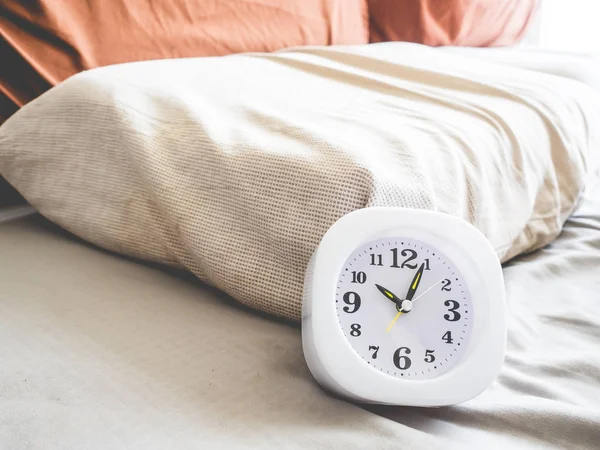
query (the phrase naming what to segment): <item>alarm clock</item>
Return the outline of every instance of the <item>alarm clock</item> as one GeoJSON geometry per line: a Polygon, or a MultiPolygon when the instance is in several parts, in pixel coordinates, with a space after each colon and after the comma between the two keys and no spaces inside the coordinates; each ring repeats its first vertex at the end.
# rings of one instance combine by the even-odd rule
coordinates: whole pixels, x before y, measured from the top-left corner
{"type": "Polygon", "coordinates": [[[429,407],[457,404],[473,398],[487,388],[497,376],[504,361],[506,342],[506,312],[504,282],[500,262],[491,244],[479,230],[462,219],[435,211],[374,207],[354,211],[339,219],[325,234],[311,258],[305,276],[302,312],[302,338],[304,355],[309,369],[320,385],[338,395],[358,402],[429,407]]]}

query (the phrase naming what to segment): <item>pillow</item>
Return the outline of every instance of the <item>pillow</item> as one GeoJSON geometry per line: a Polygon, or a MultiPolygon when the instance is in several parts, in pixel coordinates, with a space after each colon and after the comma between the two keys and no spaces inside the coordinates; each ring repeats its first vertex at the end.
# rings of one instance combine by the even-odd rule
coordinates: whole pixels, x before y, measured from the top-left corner
{"type": "Polygon", "coordinates": [[[538,0],[368,0],[370,17],[371,42],[396,41],[406,41],[436,46],[448,45],[481,47],[482,46],[500,46],[513,44],[519,41],[524,34],[536,11],[538,0]]]}
{"type": "Polygon", "coordinates": [[[268,52],[291,46],[312,45],[357,44],[368,42],[368,24],[365,0],[186,0],[87,0],[33,0],[25,2],[18,0],[5,0],[0,3],[0,61],[4,62],[0,78],[0,123],[19,107],[75,73],[100,66],[133,61],[184,57],[224,55],[241,52],[268,52]]]}
{"type": "Polygon", "coordinates": [[[356,209],[375,206],[430,209],[457,216],[475,225],[490,241],[501,261],[548,244],[558,235],[591,176],[597,176],[600,140],[600,94],[589,86],[567,78],[495,64],[430,47],[405,43],[386,43],[368,46],[307,48],[263,54],[140,62],[101,68],[78,74],[22,108],[0,128],[0,171],[44,216],[84,239],[116,252],[185,268],[248,306],[299,321],[304,274],[310,256],[329,227],[341,216],[356,209]]]}
{"type": "MultiPolygon", "coordinates": [[[[22,106],[75,73],[96,67],[132,61],[185,57],[222,55],[241,52],[268,52],[287,47],[305,45],[354,44],[368,43],[368,24],[365,0],[210,0],[143,0],[139,1],[117,0],[32,0],[25,2],[18,0],[5,0],[0,3],[0,97],[0,125],[22,106]]],[[[20,202],[20,196],[0,176],[0,207],[20,202]]]]}

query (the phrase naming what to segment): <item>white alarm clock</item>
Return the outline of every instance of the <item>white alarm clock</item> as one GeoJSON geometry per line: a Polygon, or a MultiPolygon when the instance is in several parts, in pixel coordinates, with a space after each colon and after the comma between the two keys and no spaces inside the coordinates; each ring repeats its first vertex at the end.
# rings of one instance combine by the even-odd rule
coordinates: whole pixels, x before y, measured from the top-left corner
{"type": "Polygon", "coordinates": [[[498,374],[504,361],[506,338],[506,314],[504,282],[500,263],[489,241],[472,225],[458,218],[437,212],[399,208],[364,208],[342,217],[326,233],[312,257],[306,273],[302,319],[302,335],[305,358],[312,374],[323,387],[346,398],[361,402],[395,405],[440,406],[459,403],[472,398],[485,390],[498,374]]]}

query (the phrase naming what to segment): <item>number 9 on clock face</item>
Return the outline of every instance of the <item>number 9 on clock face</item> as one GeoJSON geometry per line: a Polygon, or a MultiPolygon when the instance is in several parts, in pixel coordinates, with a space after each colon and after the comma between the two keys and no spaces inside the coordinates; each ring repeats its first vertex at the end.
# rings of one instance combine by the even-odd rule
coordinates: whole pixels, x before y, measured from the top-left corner
{"type": "Polygon", "coordinates": [[[469,289],[459,269],[448,256],[440,250],[422,241],[403,236],[391,236],[367,242],[352,252],[345,262],[337,279],[336,300],[336,312],[340,328],[353,350],[374,369],[391,376],[412,380],[422,380],[437,377],[449,370],[464,354],[471,336],[473,317],[473,306],[469,289]]]}

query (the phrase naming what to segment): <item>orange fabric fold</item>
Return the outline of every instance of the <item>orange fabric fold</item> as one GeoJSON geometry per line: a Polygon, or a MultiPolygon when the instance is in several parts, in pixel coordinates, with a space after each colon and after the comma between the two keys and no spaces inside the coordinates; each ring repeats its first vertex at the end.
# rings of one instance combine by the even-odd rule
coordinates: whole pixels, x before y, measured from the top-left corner
{"type": "Polygon", "coordinates": [[[96,67],[133,61],[202,56],[216,56],[242,52],[268,52],[288,47],[307,45],[361,44],[368,42],[368,22],[366,0],[73,0],[0,0],[0,118],[5,118],[21,106],[75,73],[96,67]]]}
{"type": "Polygon", "coordinates": [[[522,38],[534,16],[538,6],[538,0],[369,0],[371,42],[398,41],[405,41],[437,46],[449,45],[482,47],[511,45],[522,38]]]}

